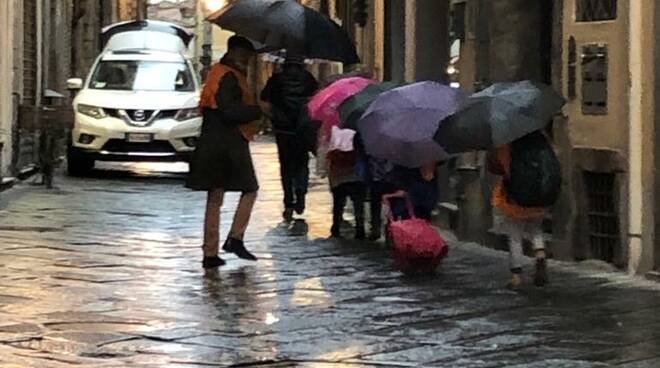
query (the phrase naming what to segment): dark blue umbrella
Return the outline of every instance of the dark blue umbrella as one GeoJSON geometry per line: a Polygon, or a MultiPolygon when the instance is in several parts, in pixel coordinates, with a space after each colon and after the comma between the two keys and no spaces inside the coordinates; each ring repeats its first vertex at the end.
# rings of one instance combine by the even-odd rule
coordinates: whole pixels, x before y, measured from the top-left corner
{"type": "Polygon", "coordinates": [[[382,93],[402,85],[396,82],[385,82],[370,85],[355,95],[345,100],[339,107],[339,113],[341,121],[340,126],[341,128],[357,130],[357,124],[360,119],[367,109],[378,97],[382,93]]]}
{"type": "Polygon", "coordinates": [[[362,138],[367,153],[371,156],[387,160],[395,164],[411,168],[445,160],[449,157],[448,153],[432,139],[441,121],[456,112],[459,107],[464,103],[466,95],[459,90],[434,82],[421,82],[393,89],[383,93],[371,104],[358,123],[358,130],[362,138]]]}
{"type": "Polygon", "coordinates": [[[485,150],[512,142],[530,133],[544,128],[555,114],[559,112],[564,104],[564,99],[549,86],[529,81],[523,81],[514,83],[499,83],[469,97],[465,104],[459,111],[442,122],[435,136],[435,140],[449,153],[457,153],[478,150],[485,150]]]}
{"type": "Polygon", "coordinates": [[[221,27],[254,40],[273,50],[285,49],[293,53],[312,59],[321,59],[337,61],[347,64],[356,64],[360,61],[352,41],[344,29],[328,17],[310,8],[300,4],[295,0],[238,0],[229,4],[210,16],[209,20],[221,27]]]}

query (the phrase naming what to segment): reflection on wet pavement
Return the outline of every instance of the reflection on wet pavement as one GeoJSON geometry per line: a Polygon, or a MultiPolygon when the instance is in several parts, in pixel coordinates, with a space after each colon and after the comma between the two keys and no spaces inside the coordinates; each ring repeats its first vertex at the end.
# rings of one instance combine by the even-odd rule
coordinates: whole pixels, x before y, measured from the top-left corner
{"type": "MultiPolygon", "coordinates": [[[[527,287],[516,294],[504,289],[506,263],[504,255],[474,245],[452,242],[451,254],[434,277],[406,279],[393,269],[388,251],[383,245],[328,239],[331,200],[324,181],[315,177],[305,220],[283,225],[281,221],[281,193],[274,144],[258,143],[253,150],[262,188],[246,243],[261,258],[257,264],[245,263],[228,254],[228,265],[219,270],[203,272],[199,264],[204,195],[183,189],[186,164],[103,164],[87,179],[57,178],[58,191],[48,191],[35,187],[19,187],[0,198],[0,367],[198,367],[202,366],[345,367],[660,367],[660,293],[654,285],[642,285],[624,275],[582,270],[581,266],[551,263],[552,284],[546,290],[527,287]]],[[[238,196],[232,193],[223,212],[223,235],[227,231],[238,196]]]]}

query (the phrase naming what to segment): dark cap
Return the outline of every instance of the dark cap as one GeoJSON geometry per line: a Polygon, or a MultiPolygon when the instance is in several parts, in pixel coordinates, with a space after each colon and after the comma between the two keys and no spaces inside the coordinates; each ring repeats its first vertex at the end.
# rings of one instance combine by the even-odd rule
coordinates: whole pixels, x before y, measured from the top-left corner
{"type": "Polygon", "coordinates": [[[252,42],[246,38],[241,36],[236,35],[232,36],[228,39],[228,48],[229,50],[234,49],[243,49],[251,51],[255,51],[255,48],[252,42]]]}

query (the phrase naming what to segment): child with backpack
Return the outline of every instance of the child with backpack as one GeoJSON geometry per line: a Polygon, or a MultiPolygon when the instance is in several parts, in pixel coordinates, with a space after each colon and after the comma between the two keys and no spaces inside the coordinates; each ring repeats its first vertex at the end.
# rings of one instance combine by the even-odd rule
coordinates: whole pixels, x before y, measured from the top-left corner
{"type": "Polygon", "coordinates": [[[541,287],[548,282],[546,266],[546,256],[542,225],[547,210],[557,199],[561,184],[561,176],[558,161],[542,132],[535,132],[512,143],[498,147],[488,154],[488,171],[500,177],[493,190],[491,203],[495,210],[495,231],[508,236],[510,260],[511,279],[508,286],[515,289],[522,284],[523,240],[532,241],[535,259],[534,285],[541,287]]]}

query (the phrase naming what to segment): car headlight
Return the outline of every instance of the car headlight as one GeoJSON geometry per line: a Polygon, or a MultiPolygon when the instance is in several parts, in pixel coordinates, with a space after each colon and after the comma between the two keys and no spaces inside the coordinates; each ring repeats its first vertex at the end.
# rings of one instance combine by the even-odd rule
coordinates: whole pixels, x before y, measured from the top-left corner
{"type": "Polygon", "coordinates": [[[82,104],[78,104],[77,107],[77,111],[80,113],[93,118],[97,119],[101,119],[107,116],[103,108],[95,106],[88,105],[82,104]]]}
{"type": "Polygon", "coordinates": [[[194,108],[188,108],[179,110],[176,114],[174,118],[175,120],[180,121],[184,121],[199,117],[201,116],[201,114],[199,110],[200,109],[196,107],[194,108]]]}

